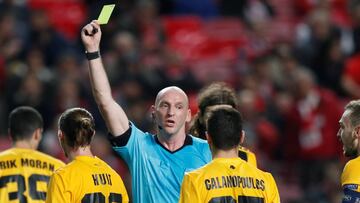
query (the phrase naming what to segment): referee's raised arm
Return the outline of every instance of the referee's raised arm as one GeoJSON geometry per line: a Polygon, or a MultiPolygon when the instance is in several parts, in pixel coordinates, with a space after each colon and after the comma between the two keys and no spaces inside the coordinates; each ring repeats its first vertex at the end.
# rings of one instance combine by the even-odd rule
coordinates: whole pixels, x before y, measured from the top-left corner
{"type": "Polygon", "coordinates": [[[98,51],[101,37],[101,31],[98,22],[94,21],[83,28],[81,36],[86,49],[89,62],[92,91],[110,132],[109,139],[114,151],[126,162],[132,176],[132,199],[134,203],[163,202],[178,202],[181,183],[185,172],[201,167],[211,160],[211,156],[209,146],[206,141],[194,137],[186,133],[186,123],[190,121],[191,117],[187,95],[182,89],[176,86],[165,87],[158,92],[154,103],[151,107],[152,116],[157,129],[155,135],[149,132],[145,132],[138,128],[135,123],[129,124],[129,121],[123,110],[114,100],[111,94],[110,86],[98,51]]]}
{"type": "Polygon", "coordinates": [[[91,86],[93,95],[104,120],[110,133],[115,136],[122,135],[129,127],[129,122],[127,117],[121,106],[113,99],[111,92],[111,88],[102,62],[99,48],[101,37],[101,30],[100,26],[96,20],[93,20],[92,22],[84,26],[81,32],[81,37],[85,48],[86,56],[89,62],[89,70],[91,86]]]}

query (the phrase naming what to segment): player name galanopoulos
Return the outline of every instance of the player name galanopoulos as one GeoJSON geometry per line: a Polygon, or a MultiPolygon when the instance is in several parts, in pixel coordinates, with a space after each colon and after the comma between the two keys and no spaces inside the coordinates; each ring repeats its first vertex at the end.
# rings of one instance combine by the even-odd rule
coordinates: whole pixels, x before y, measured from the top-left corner
{"type": "Polygon", "coordinates": [[[214,177],[207,179],[205,179],[205,186],[207,190],[219,189],[224,188],[230,188],[239,187],[252,189],[256,189],[264,191],[265,189],[265,184],[264,180],[260,179],[256,179],[252,177],[231,176],[223,176],[219,177],[214,177]]]}

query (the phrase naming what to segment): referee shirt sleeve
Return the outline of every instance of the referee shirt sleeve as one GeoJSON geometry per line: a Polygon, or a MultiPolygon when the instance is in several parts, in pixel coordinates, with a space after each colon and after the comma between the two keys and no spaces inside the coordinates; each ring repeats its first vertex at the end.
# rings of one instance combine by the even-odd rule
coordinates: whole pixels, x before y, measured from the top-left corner
{"type": "Polygon", "coordinates": [[[140,130],[131,122],[129,124],[129,128],[126,132],[119,136],[113,136],[110,134],[108,138],[111,144],[113,149],[128,165],[131,168],[134,159],[133,158],[138,154],[141,147],[140,139],[144,133],[140,130]]]}
{"type": "Polygon", "coordinates": [[[121,135],[117,136],[115,136],[110,133],[108,134],[108,138],[110,142],[113,147],[121,147],[126,146],[130,138],[132,131],[132,125],[130,122],[129,126],[129,129],[121,135]]]}

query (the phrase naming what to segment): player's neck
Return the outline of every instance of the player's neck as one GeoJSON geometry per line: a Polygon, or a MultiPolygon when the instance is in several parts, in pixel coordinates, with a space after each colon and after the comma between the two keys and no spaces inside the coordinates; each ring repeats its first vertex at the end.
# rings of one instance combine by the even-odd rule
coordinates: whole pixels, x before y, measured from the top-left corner
{"type": "Polygon", "coordinates": [[[72,160],[76,158],[74,157],[81,156],[89,156],[93,157],[94,156],[91,151],[90,148],[90,146],[85,146],[87,147],[79,147],[78,149],[70,151],[69,154],[69,158],[72,160]]]}
{"type": "Polygon", "coordinates": [[[23,141],[18,141],[14,142],[13,147],[15,148],[30,149],[36,150],[38,146],[38,145],[30,141],[25,140],[23,141]]]}
{"type": "Polygon", "coordinates": [[[237,148],[233,148],[235,149],[225,150],[227,151],[223,150],[213,149],[212,152],[213,156],[213,160],[215,158],[237,158],[238,156],[238,152],[237,148]]]}

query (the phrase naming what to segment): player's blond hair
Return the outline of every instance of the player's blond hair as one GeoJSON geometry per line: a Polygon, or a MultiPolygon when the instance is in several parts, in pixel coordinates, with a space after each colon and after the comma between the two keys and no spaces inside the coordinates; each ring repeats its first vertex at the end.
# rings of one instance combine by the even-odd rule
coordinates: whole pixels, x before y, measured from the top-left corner
{"type": "Polygon", "coordinates": [[[352,126],[355,126],[360,124],[360,100],[352,100],[345,106],[345,110],[349,110],[350,112],[350,117],[349,115],[350,121],[352,126]]]}

